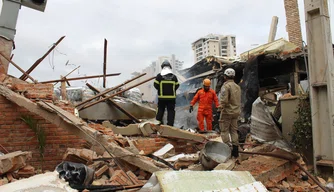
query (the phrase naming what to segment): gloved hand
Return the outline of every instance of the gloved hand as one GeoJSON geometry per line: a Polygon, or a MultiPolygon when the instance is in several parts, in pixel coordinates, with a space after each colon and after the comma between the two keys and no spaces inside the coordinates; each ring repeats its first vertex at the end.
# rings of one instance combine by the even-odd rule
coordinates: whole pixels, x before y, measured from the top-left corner
{"type": "Polygon", "coordinates": [[[217,107],[217,112],[219,112],[220,113],[222,109],[222,107],[220,106],[217,107]]]}
{"type": "Polygon", "coordinates": [[[190,106],[189,111],[190,114],[193,110],[193,106],[190,106]]]}

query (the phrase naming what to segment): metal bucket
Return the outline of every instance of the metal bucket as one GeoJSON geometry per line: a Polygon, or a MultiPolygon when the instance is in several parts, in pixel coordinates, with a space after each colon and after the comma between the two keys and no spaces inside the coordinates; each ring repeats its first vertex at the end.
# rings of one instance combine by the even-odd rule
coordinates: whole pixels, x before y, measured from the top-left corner
{"type": "Polygon", "coordinates": [[[215,141],[210,141],[208,142],[207,142],[202,150],[201,149],[200,156],[200,161],[204,168],[208,170],[211,170],[217,166],[218,164],[226,162],[231,156],[231,150],[229,146],[227,144],[215,141]]]}

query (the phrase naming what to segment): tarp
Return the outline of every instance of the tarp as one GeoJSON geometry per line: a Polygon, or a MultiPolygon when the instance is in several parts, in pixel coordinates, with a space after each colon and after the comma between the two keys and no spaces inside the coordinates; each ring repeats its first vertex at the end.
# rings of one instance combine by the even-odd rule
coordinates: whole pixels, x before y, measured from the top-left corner
{"type": "Polygon", "coordinates": [[[253,104],[251,119],[251,134],[256,138],[261,141],[272,141],[281,140],[283,137],[281,132],[272,117],[269,110],[265,104],[261,99],[260,96],[253,104]]]}

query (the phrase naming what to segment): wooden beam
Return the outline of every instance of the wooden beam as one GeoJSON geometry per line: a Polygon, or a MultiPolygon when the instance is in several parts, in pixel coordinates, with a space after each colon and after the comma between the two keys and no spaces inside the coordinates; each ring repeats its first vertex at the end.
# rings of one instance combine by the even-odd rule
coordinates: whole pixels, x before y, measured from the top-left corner
{"type": "Polygon", "coordinates": [[[151,173],[162,170],[156,166],[149,160],[139,155],[136,155],[112,142],[108,141],[113,139],[106,135],[104,135],[94,129],[90,128],[83,120],[64,110],[50,103],[42,102],[35,103],[17,93],[14,92],[5,86],[0,85],[0,95],[4,96],[5,98],[21,107],[22,107],[35,114],[40,116],[51,123],[62,128],[67,130],[73,134],[78,136],[88,141],[88,142],[101,144],[104,150],[106,150],[116,158],[119,158],[141,169],[151,173]]]}
{"type": "MultiPolygon", "coordinates": [[[[81,67],[79,66],[77,67],[70,72],[66,75],[64,76],[65,80],[67,76],[68,76],[79,68],[81,67]]],[[[69,82],[67,81],[66,81],[69,86],[70,86],[69,82]]],[[[53,85],[55,85],[59,82],[57,82],[53,85]]]]}
{"type": "MultiPolygon", "coordinates": [[[[95,75],[93,76],[78,77],[74,78],[67,78],[66,80],[64,79],[53,80],[41,82],[39,83],[52,83],[64,81],[69,81],[80,80],[84,79],[97,78],[103,77],[103,75],[95,75]]],[[[121,74],[119,73],[116,73],[112,74],[108,74],[106,75],[107,77],[112,76],[117,76],[121,74]]]]}
{"type": "Polygon", "coordinates": [[[108,43],[106,39],[104,41],[104,56],[103,71],[103,76],[104,74],[103,79],[103,87],[106,88],[106,79],[107,63],[107,43],[108,43]]]}
{"type": "Polygon", "coordinates": [[[36,82],[37,81],[33,79],[35,78],[33,78],[28,74],[21,68],[10,59],[8,58],[0,52],[0,55],[3,57],[15,67],[19,70],[24,74],[26,74],[29,79],[31,79],[35,84],[36,82]]]}
{"type": "MultiPolygon", "coordinates": [[[[41,63],[54,48],[66,37],[64,36],[62,36],[47,52],[40,58],[28,69],[26,73],[29,74],[41,63]]],[[[27,75],[23,74],[25,75],[23,75],[19,78],[22,80],[26,80],[28,78],[27,75]]]]}
{"type": "Polygon", "coordinates": [[[81,108],[82,109],[84,109],[94,105],[101,102],[105,101],[109,99],[126,91],[133,88],[145,83],[154,79],[155,79],[155,77],[151,77],[151,78],[145,80],[139,83],[129,87],[116,93],[106,97],[100,100],[95,101],[86,105],[81,108]]]}
{"type": "Polygon", "coordinates": [[[75,106],[76,107],[83,105],[93,100],[106,94],[119,88],[143,76],[147,74],[145,72],[144,74],[138,75],[138,76],[126,81],[125,82],[114,87],[106,90],[97,95],[86,100],[80,103],[75,106]]]}
{"type": "MultiPolygon", "coordinates": [[[[142,122],[130,113],[128,112],[123,108],[116,103],[111,99],[108,99],[108,102],[122,112],[126,115],[131,119],[137,123],[142,122]]],[[[91,89],[93,91],[97,93],[101,93],[98,89],[88,83],[86,83],[87,87],[91,89]]],[[[102,97],[106,97],[104,94],[102,97]]]]}

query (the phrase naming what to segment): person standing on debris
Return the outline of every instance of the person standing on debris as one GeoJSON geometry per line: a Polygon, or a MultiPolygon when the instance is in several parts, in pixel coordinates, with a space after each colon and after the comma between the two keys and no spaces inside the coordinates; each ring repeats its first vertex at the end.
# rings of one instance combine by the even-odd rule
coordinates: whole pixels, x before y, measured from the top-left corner
{"type": "Polygon", "coordinates": [[[166,60],[162,63],[161,68],[162,68],[161,73],[158,74],[154,82],[154,86],[157,90],[158,96],[158,111],[156,116],[156,120],[158,120],[160,124],[163,124],[162,120],[164,115],[165,108],[167,108],[167,125],[172,126],[174,125],[175,113],[175,112],[176,91],[179,87],[179,85],[177,77],[173,74],[171,64],[166,60]]]}
{"type": "Polygon", "coordinates": [[[198,91],[194,97],[190,104],[191,104],[189,111],[190,113],[193,111],[193,107],[199,100],[199,103],[197,117],[199,128],[199,132],[204,132],[204,119],[205,117],[207,127],[207,131],[212,131],[212,122],[213,118],[212,109],[212,105],[214,102],[217,108],[219,105],[218,98],[214,90],[210,88],[211,82],[209,79],[204,79],[203,84],[203,88],[198,91]]]}
{"type": "Polygon", "coordinates": [[[233,68],[227,68],[224,73],[224,77],[225,81],[221,89],[220,96],[220,103],[219,110],[221,111],[220,115],[220,119],[219,123],[221,131],[221,136],[224,143],[230,142],[229,134],[231,135],[232,143],[232,156],[237,158],[239,156],[238,147],[238,135],[237,130],[238,128],[237,121],[241,111],[241,90],[239,86],[234,82],[235,72],[233,68]]]}

